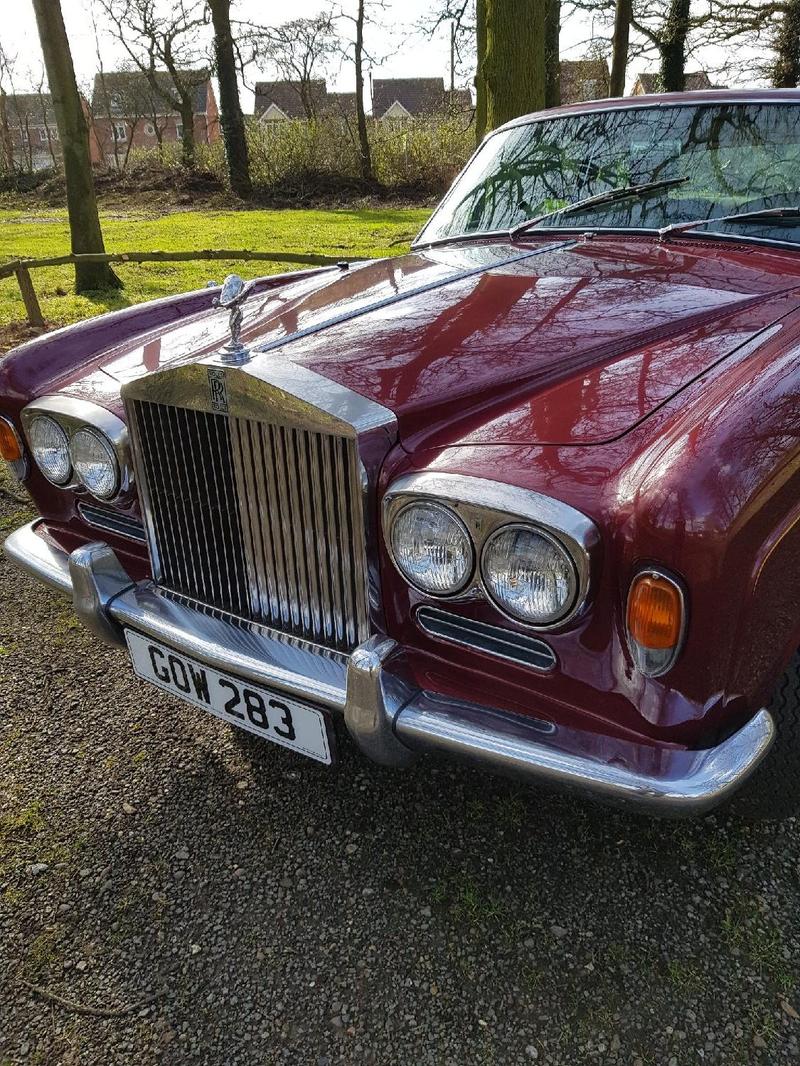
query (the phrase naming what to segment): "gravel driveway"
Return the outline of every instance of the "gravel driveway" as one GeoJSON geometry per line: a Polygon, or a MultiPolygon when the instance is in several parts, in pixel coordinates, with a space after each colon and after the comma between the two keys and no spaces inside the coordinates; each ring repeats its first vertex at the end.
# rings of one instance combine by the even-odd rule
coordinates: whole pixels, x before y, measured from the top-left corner
{"type": "MultiPolygon", "coordinates": [[[[398,1066],[601,1062],[607,1064],[782,1063],[800,1057],[798,825],[748,826],[719,817],[696,824],[656,823],[526,789],[471,769],[428,759],[406,773],[373,768],[345,743],[339,770],[332,771],[283,750],[237,739],[225,725],[134,680],[123,652],[99,647],[77,626],[67,605],[3,563],[0,567],[0,1064],[37,1063],[385,1064],[398,1066]]],[[[24,506],[8,498],[0,497],[0,531],[24,519],[24,506]]]]}

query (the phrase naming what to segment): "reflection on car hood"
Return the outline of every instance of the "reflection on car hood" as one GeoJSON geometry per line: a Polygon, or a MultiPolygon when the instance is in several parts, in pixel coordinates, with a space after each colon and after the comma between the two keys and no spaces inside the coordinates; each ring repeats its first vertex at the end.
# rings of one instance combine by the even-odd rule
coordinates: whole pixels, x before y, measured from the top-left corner
{"type": "MultiPolygon", "coordinates": [[[[786,313],[785,294],[800,285],[800,263],[787,254],[687,243],[674,246],[639,238],[566,238],[512,245],[501,241],[435,247],[333,273],[315,274],[248,300],[242,339],[262,352],[253,357],[265,362],[293,360],[390,408],[397,415],[402,439],[409,444],[445,443],[457,420],[460,442],[589,444],[620,436],[698,375],[786,313]]],[[[226,314],[213,310],[108,353],[99,371],[121,384],[148,372],[197,360],[215,351],[226,338],[226,314]]]]}

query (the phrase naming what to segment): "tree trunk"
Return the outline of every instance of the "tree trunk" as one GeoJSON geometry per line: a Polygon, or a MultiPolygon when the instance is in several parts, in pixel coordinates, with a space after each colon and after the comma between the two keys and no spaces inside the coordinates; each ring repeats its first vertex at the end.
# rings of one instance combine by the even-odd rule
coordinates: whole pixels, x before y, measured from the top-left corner
{"type": "Polygon", "coordinates": [[[485,62],[486,48],[486,0],[476,0],[476,73],[475,77],[476,97],[475,121],[476,127],[476,143],[480,144],[486,132],[486,88],[483,67],[485,62]]]}
{"type": "Polygon", "coordinates": [[[356,22],[355,50],[354,54],[355,68],[357,124],[359,143],[360,165],[362,179],[367,182],[372,183],[374,179],[371,154],[363,98],[364,88],[363,65],[363,40],[365,12],[364,7],[364,0],[359,0],[356,22]]]}
{"type": "Polygon", "coordinates": [[[561,0],[546,0],[545,19],[545,69],[546,73],[545,96],[545,107],[550,108],[559,106],[561,102],[560,67],[560,36],[561,0]]]}
{"type": "Polygon", "coordinates": [[[773,70],[773,85],[777,88],[796,88],[800,79],[800,0],[788,0],[778,33],[776,43],[777,58],[773,70]]]}
{"type": "Polygon", "coordinates": [[[0,143],[2,147],[2,157],[9,174],[12,174],[15,168],[14,163],[13,143],[8,121],[7,100],[7,95],[4,89],[0,88],[0,143]]]}
{"type": "Polygon", "coordinates": [[[196,158],[194,132],[194,113],[192,97],[185,89],[178,89],[179,105],[179,112],[182,124],[181,157],[182,164],[188,169],[194,168],[196,158]]]}
{"type": "Polygon", "coordinates": [[[214,28],[214,44],[220,100],[220,111],[229,177],[232,189],[241,199],[247,199],[253,194],[249,166],[249,157],[245,126],[239,96],[233,41],[230,23],[230,0],[208,0],[214,28]]]}
{"type": "Polygon", "coordinates": [[[629,46],[630,30],[630,25],[632,17],[632,0],[616,0],[615,16],[612,45],[612,62],[609,89],[609,97],[620,97],[624,95],[629,46]]]}
{"type": "Polygon", "coordinates": [[[689,30],[690,0],[671,0],[668,14],[661,36],[660,48],[661,56],[661,92],[683,92],[685,88],[685,47],[689,30]]]}
{"type": "MultiPolygon", "coordinates": [[[[105,251],[97,207],[90,158],[87,125],[77,87],[73,64],[59,0],[32,0],[62,148],[71,239],[71,251],[75,254],[105,251]]],[[[122,286],[120,280],[106,263],[76,265],[76,292],[122,286]]]]}
{"type": "Polygon", "coordinates": [[[544,6],[540,0],[485,0],[486,24],[486,52],[483,68],[486,85],[487,127],[493,129],[518,116],[543,109],[545,99],[545,29],[544,6]]]}

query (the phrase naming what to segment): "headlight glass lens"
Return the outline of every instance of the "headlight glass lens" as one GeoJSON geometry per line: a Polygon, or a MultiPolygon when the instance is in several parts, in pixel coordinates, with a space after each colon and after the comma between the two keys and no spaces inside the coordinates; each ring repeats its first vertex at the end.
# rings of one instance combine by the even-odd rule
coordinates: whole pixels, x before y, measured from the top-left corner
{"type": "Polygon", "coordinates": [[[38,416],[30,424],[28,435],[32,453],[39,468],[47,479],[57,485],[65,485],[68,481],[72,470],[68,440],[63,428],[54,420],[46,416],[38,416]]]}
{"type": "Polygon", "coordinates": [[[574,565],[566,550],[553,539],[531,528],[514,526],[501,529],[490,538],[485,547],[482,562],[483,579],[488,592],[499,607],[514,618],[530,624],[551,624],[566,615],[574,602],[577,586],[577,578],[574,565]]]}
{"type": "Polygon", "coordinates": [[[391,531],[391,546],[398,567],[409,582],[422,591],[436,595],[448,595],[460,591],[468,581],[474,568],[474,552],[471,539],[460,519],[444,506],[425,503],[412,503],[404,508],[395,518],[391,531]]]}
{"type": "Polygon", "coordinates": [[[73,436],[70,445],[72,461],[77,478],[88,491],[100,499],[109,499],[116,494],[119,484],[119,468],[113,448],[109,441],[99,432],[88,428],[78,430],[73,436]]]}

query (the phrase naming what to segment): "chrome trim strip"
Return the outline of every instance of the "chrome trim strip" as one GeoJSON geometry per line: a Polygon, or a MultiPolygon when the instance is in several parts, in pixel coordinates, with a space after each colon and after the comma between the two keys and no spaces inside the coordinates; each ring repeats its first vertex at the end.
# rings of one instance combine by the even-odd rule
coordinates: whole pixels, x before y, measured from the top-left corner
{"type": "MultiPolygon", "coordinates": [[[[383,526],[386,549],[399,573],[403,575],[394,558],[391,543],[391,527],[398,511],[414,498],[433,499],[445,503],[457,513],[471,534],[478,561],[482,555],[483,546],[494,532],[504,525],[521,521],[540,528],[555,538],[569,553],[576,567],[578,582],[576,598],[568,613],[552,623],[539,625],[513,620],[531,630],[544,631],[562,627],[586,607],[590,590],[592,557],[600,541],[599,529],[591,519],[568,504],[537,492],[490,480],[466,475],[427,471],[401,476],[388,487],[383,499],[383,526]]],[[[459,593],[445,597],[450,603],[466,599],[485,598],[502,612],[485,588],[478,564],[470,583],[459,593]]],[[[439,598],[427,593],[432,600],[439,598]]]]}
{"type": "Polygon", "coordinates": [[[146,543],[146,535],[143,524],[125,514],[111,511],[96,505],[79,501],[77,507],[78,512],[82,520],[91,527],[115,534],[139,543],[146,543]]]}
{"type": "Polygon", "coordinates": [[[170,599],[149,582],[126,587],[127,578],[106,545],[89,545],[70,556],[38,537],[33,522],[8,536],[4,548],[12,562],[62,591],[73,591],[70,561],[76,573],[82,620],[92,627],[108,626],[111,618],[212,666],[345,713],[345,722],[361,749],[377,761],[393,766],[405,765],[416,751],[438,751],[472,760],[499,772],[517,774],[529,781],[574,790],[608,802],[636,807],[654,815],[683,816],[701,814],[729,798],[755,770],[769,750],[777,731],[771,715],[763,708],[737,732],[712,749],[693,751],[664,748],[561,728],[551,723],[456,700],[419,690],[406,674],[402,652],[392,641],[372,637],[349,656],[207,614],[170,599]],[[94,610],[103,616],[96,619],[86,616],[94,610]],[[87,587],[92,595],[80,597],[87,587]]]}
{"type": "MultiPolygon", "coordinates": [[[[119,465],[119,486],[111,500],[128,495],[132,490],[134,476],[128,427],[123,421],[106,408],[89,401],[59,394],[43,396],[34,400],[21,410],[20,417],[28,440],[30,425],[37,415],[47,415],[59,423],[70,441],[74,433],[79,429],[87,427],[99,431],[110,441],[119,465]]],[[[67,489],[83,488],[73,475],[67,483],[56,487],[67,489]]]]}
{"type": "Polygon", "coordinates": [[[538,638],[428,605],[423,605],[416,611],[415,618],[421,629],[431,637],[470,648],[479,652],[542,672],[550,672],[557,666],[557,659],[555,653],[546,642],[538,638]]]}
{"type": "Polygon", "coordinates": [[[270,352],[293,342],[318,333],[325,329],[347,322],[370,313],[415,297],[523,260],[576,244],[576,240],[558,242],[549,246],[528,250],[495,262],[486,263],[410,289],[396,292],[359,307],[346,311],[264,344],[254,346],[252,350],[254,355],[270,352]]]}

